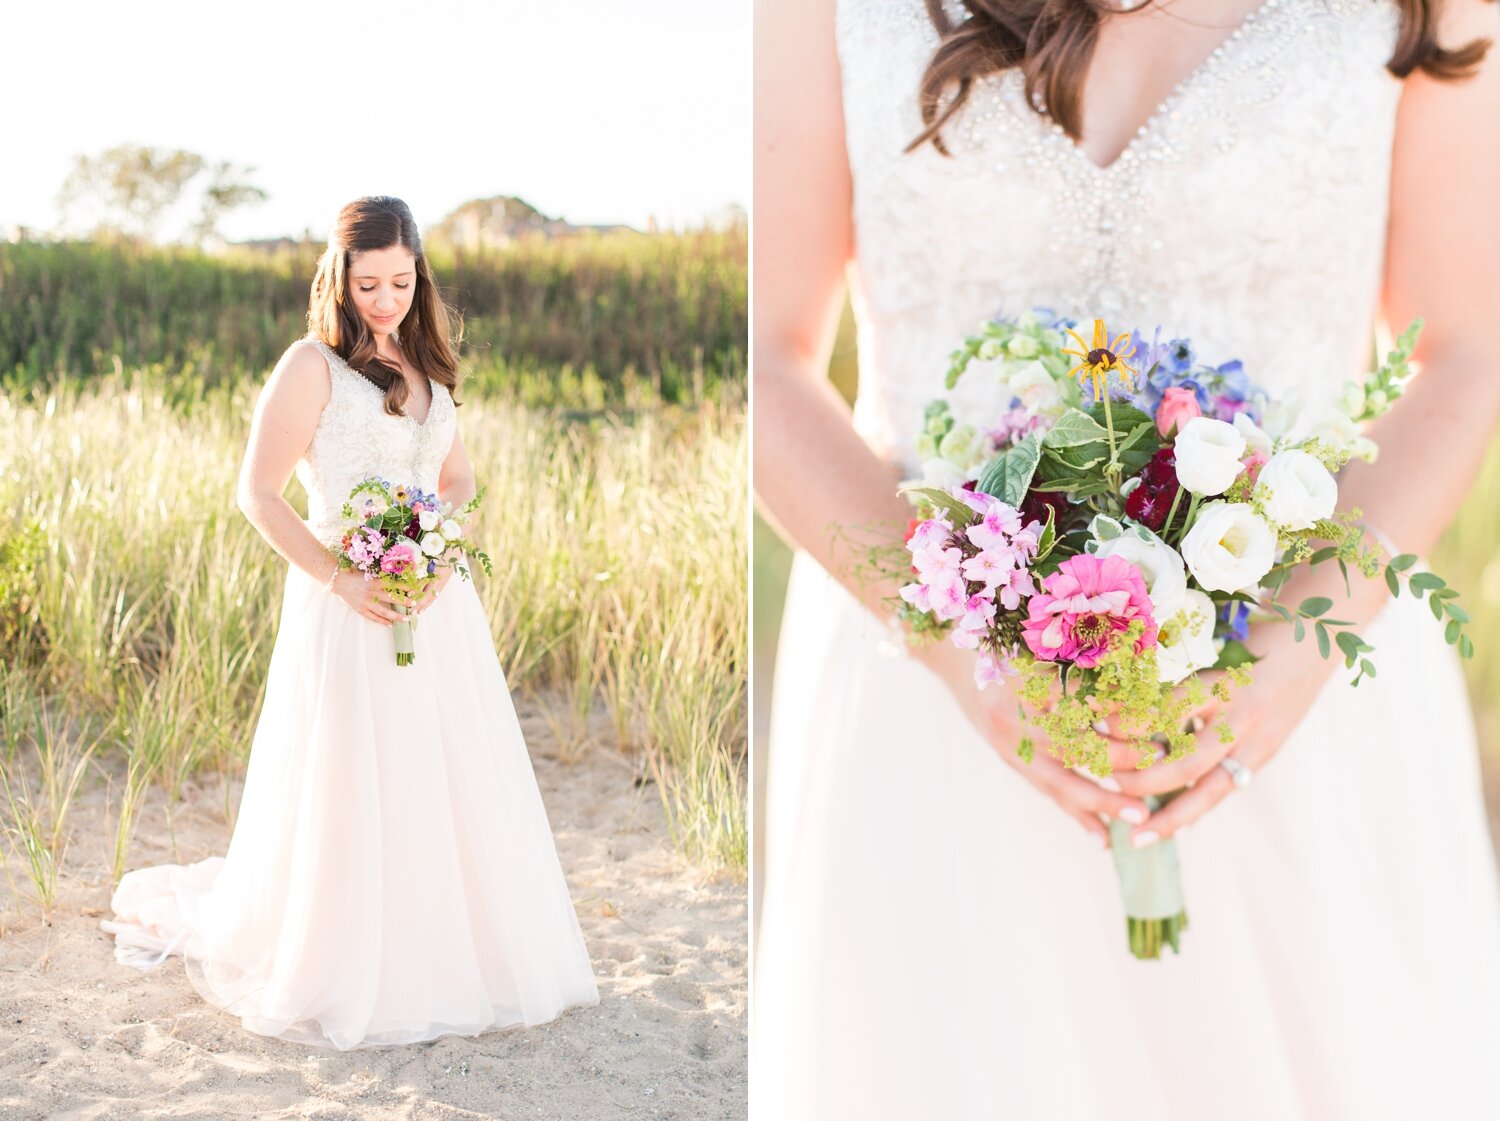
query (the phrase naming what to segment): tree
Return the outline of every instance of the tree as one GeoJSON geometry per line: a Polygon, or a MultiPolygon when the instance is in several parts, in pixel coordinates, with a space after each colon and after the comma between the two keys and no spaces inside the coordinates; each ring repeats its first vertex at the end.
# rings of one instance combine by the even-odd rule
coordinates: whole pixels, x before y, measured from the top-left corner
{"type": "Polygon", "coordinates": [[[189,239],[200,245],[214,236],[220,219],[233,208],[265,200],[267,192],[239,180],[254,169],[239,169],[227,161],[210,164],[198,154],[179,149],[169,150],[122,144],[93,157],[80,155],[59,193],[58,204],[66,223],[82,209],[96,215],[89,236],[145,242],[156,242],[163,218],[183,197],[187,185],[207,170],[208,179],[198,218],[189,226],[189,239]]]}

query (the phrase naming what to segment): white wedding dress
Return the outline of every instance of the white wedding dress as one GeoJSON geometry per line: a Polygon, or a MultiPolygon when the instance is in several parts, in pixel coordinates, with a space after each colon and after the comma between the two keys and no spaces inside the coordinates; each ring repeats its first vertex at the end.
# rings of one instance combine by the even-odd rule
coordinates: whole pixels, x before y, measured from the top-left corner
{"type": "MultiPolygon", "coordinates": [[[[1189,922],[1180,955],[1145,963],[1129,957],[1115,870],[1096,842],[999,759],[959,713],[946,689],[804,553],[794,560],[776,666],[768,765],[765,876],[754,972],[752,1104],[756,1121],[916,1119],[1312,1121],[1500,1117],[1500,890],[1482,803],[1475,732],[1458,659],[1426,605],[1403,594],[1364,629],[1380,674],[1352,689],[1341,666],[1273,762],[1179,839],[1189,922]]],[[[861,365],[855,427],[876,451],[912,475],[923,405],[940,395],[949,352],[987,316],[1039,306],[1106,321],[1109,329],[1191,336],[1205,360],[1242,359],[1252,379],[1280,395],[1298,386],[1312,409],[1366,370],[1381,278],[1394,121],[1402,84],[1385,70],[1399,27],[1393,0],[1267,0],[1153,115],[1118,161],[1101,170],[1058,129],[1023,106],[1017,71],[984,80],[944,133],[955,155],[901,149],[922,128],[914,94],[937,39],[921,0],[840,0],[836,24],[857,249],[852,275],[861,365]]],[[[984,404],[982,378],[959,384],[971,404],[984,404]]]]}
{"type": "MultiPolygon", "coordinates": [[[[180,954],[191,983],[207,1001],[233,1014],[251,1032],[337,1050],[412,1042],[551,1020],[568,1006],[598,1002],[596,984],[521,731],[474,583],[455,574],[413,627],[415,663],[398,667],[391,628],[367,620],[298,567],[289,564],[276,639],[237,818],[227,853],[186,865],[163,864],[127,872],[112,895],[114,917],[103,920],[121,962],[146,970],[180,954]]],[[[338,543],[340,510],[354,484],[372,474],[436,493],[439,469],[453,442],[458,419],[452,397],[436,382],[426,420],[385,414],[382,393],[312,334],[329,365],[333,391],[296,473],[309,494],[309,528],[325,545],[338,543]]]]}

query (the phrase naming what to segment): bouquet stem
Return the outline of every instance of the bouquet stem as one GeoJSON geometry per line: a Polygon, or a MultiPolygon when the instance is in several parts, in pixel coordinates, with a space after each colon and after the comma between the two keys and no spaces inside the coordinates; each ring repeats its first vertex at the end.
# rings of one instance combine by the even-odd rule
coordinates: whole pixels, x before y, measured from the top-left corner
{"type": "MultiPolygon", "coordinates": [[[[1132,847],[1129,837],[1131,825],[1119,819],[1110,822],[1111,849],[1120,884],[1126,918],[1128,945],[1131,953],[1140,960],[1160,959],[1163,946],[1169,946],[1180,954],[1180,937],[1188,922],[1183,896],[1176,838],[1160,840],[1142,848],[1132,847]]],[[[1153,813],[1162,801],[1147,796],[1146,803],[1153,813]]]]}
{"type": "MultiPolygon", "coordinates": [[[[414,641],[411,620],[403,619],[392,624],[396,653],[396,665],[401,666],[407,666],[414,663],[414,641]]],[[[401,605],[396,609],[404,615],[409,615],[411,610],[401,605]]]]}

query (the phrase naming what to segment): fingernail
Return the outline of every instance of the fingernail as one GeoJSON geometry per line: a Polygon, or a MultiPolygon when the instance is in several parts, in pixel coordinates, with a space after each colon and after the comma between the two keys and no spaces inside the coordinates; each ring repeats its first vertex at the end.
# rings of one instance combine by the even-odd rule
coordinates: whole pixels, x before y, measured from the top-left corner
{"type": "Polygon", "coordinates": [[[1117,781],[1111,777],[1105,776],[1098,780],[1099,784],[1104,790],[1115,793],[1119,793],[1121,788],[1117,781]]]}
{"type": "Polygon", "coordinates": [[[1132,836],[1132,846],[1139,848],[1147,846],[1158,841],[1158,833],[1148,830],[1132,836]]]}
{"type": "Polygon", "coordinates": [[[1128,806],[1121,809],[1118,814],[1121,819],[1126,821],[1131,824],[1136,825],[1142,824],[1146,819],[1147,815],[1141,808],[1133,806],[1128,806]]]}
{"type": "Polygon", "coordinates": [[[1109,850],[1111,847],[1111,840],[1109,834],[1105,833],[1100,835],[1101,845],[1102,849],[1109,850]]]}

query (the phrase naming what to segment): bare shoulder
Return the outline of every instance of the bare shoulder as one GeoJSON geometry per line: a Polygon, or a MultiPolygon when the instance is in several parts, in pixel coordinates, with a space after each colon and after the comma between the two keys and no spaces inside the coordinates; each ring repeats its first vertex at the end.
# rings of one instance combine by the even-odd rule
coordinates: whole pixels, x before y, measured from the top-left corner
{"type": "Polygon", "coordinates": [[[294,342],[287,348],[272,371],[261,397],[260,408],[303,422],[314,422],[332,396],[332,374],[328,360],[316,344],[306,338],[294,342]]]}

